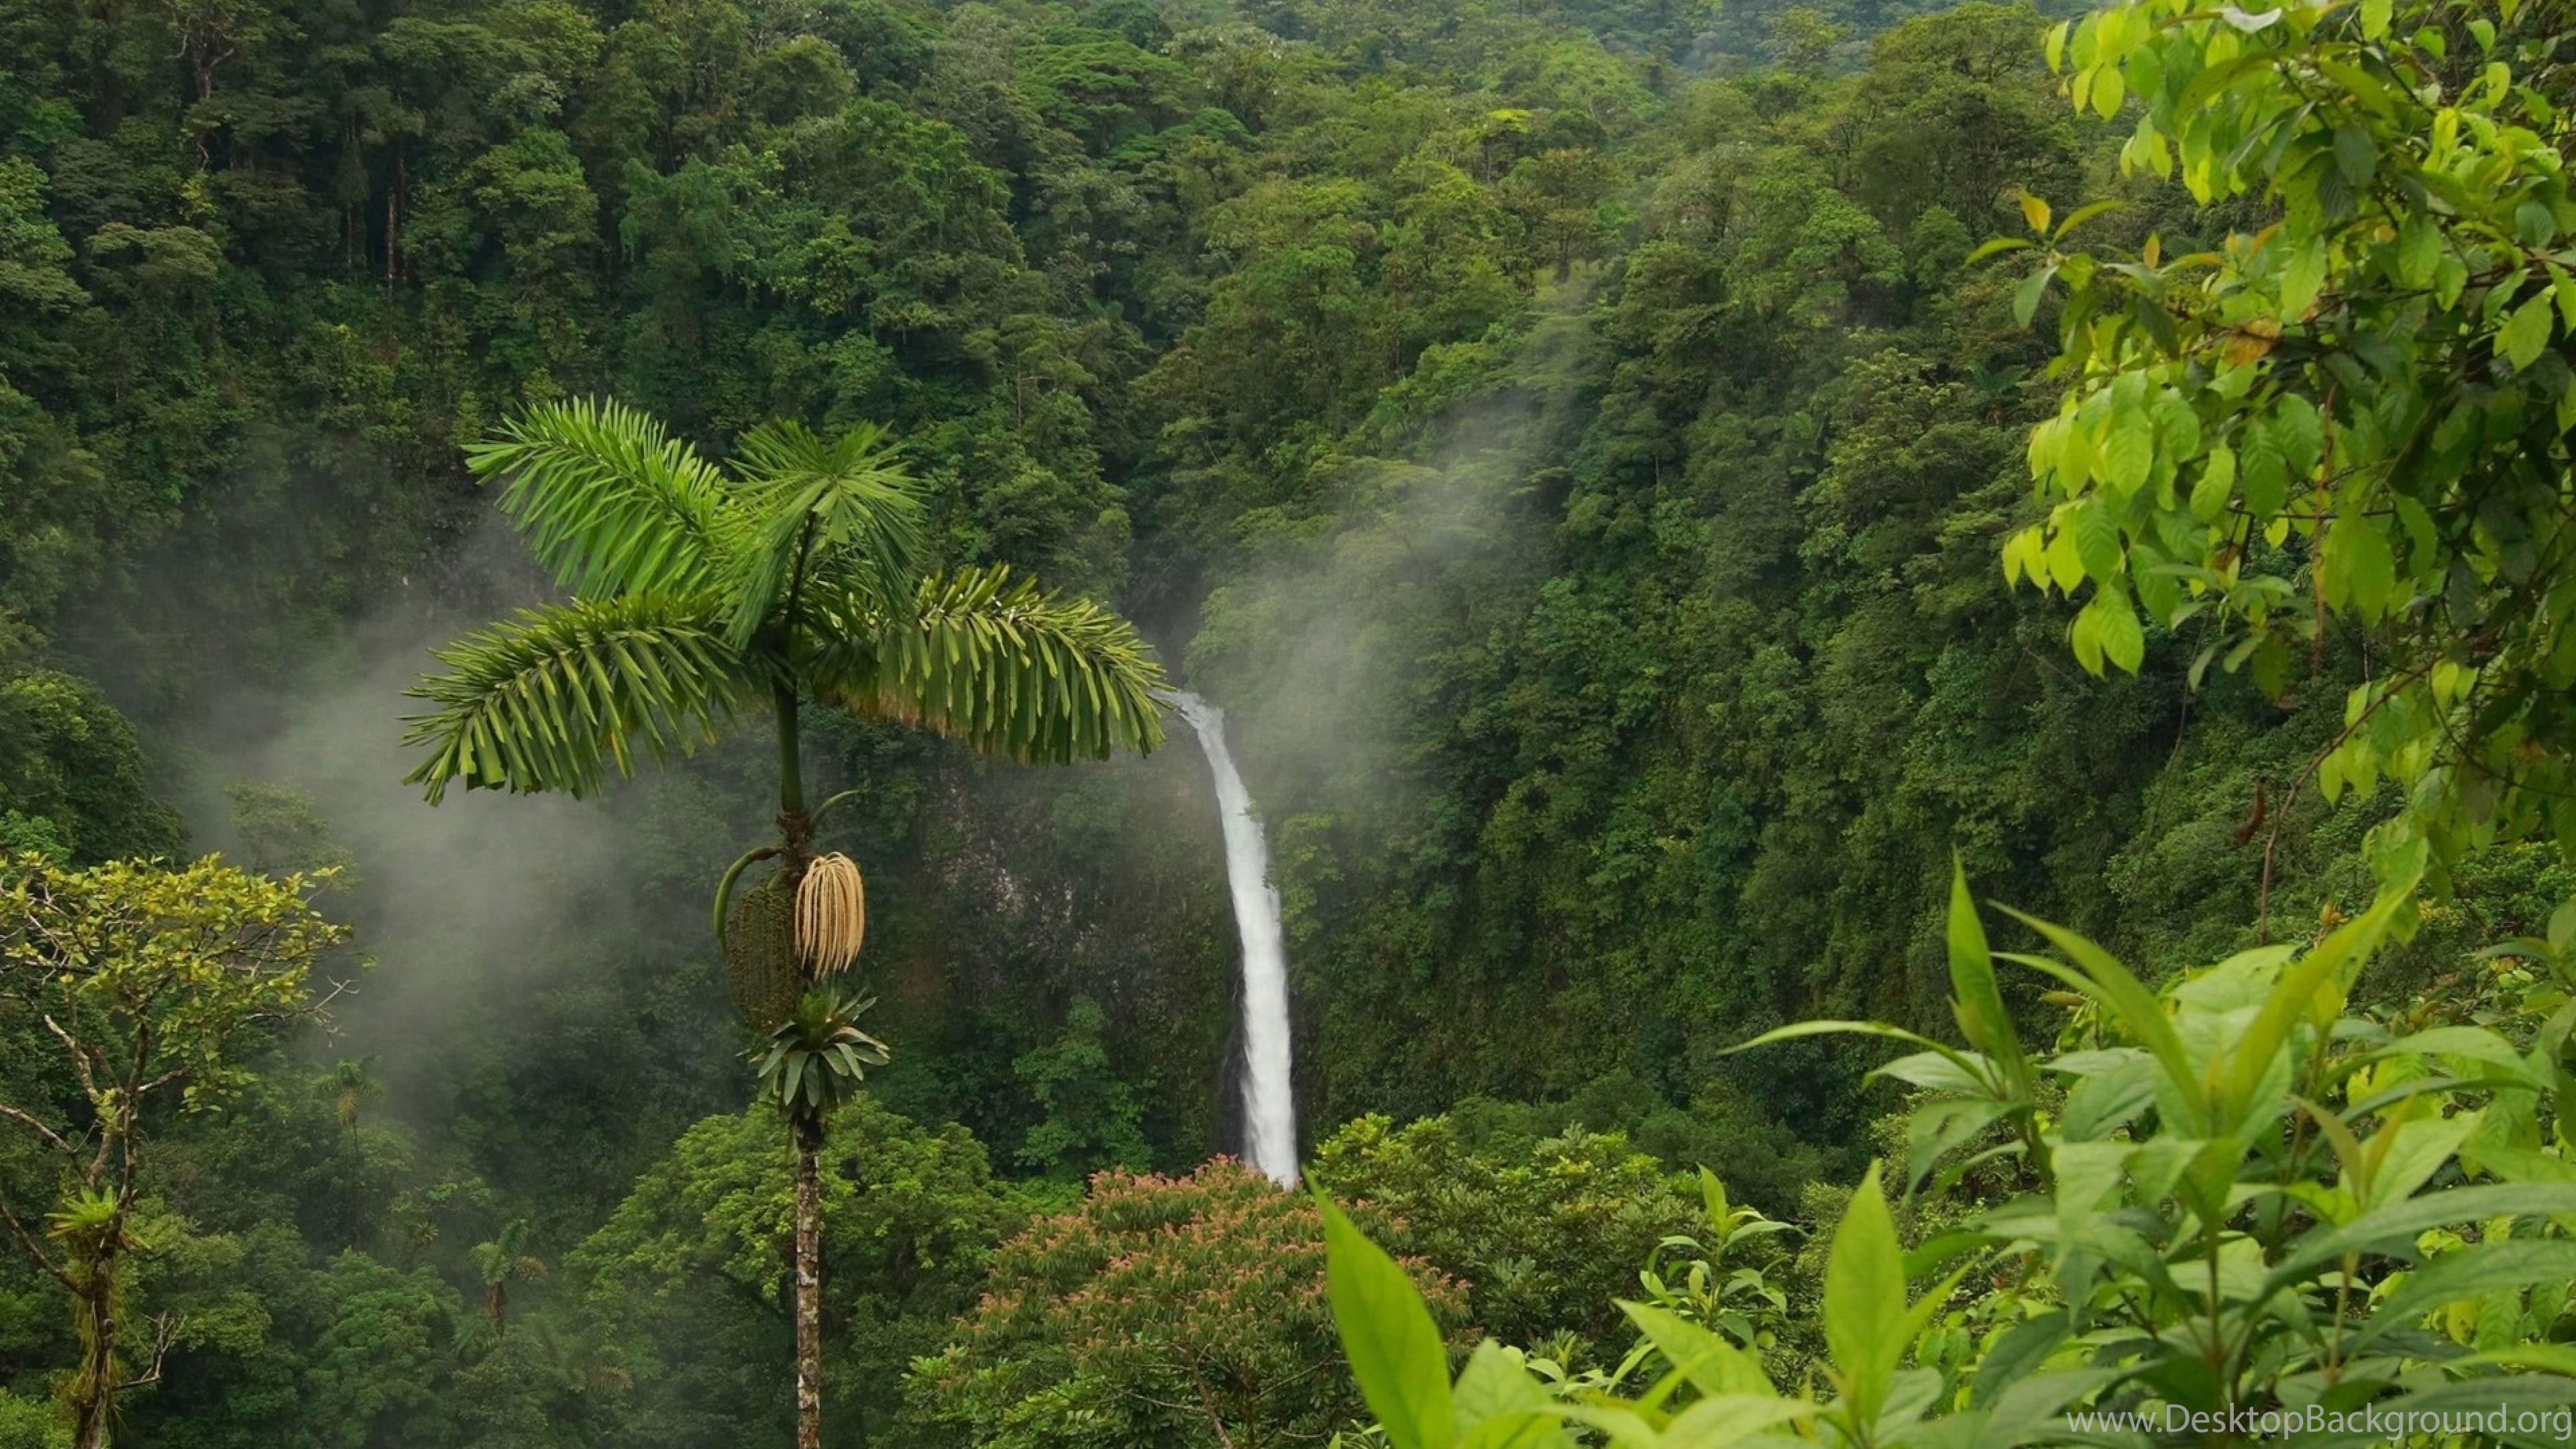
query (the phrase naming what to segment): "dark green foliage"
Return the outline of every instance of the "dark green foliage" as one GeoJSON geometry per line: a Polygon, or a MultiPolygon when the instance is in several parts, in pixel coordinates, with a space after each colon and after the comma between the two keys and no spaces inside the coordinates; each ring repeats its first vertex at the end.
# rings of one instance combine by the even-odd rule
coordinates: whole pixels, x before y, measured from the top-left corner
{"type": "MultiPolygon", "coordinates": [[[[1456,1321],[1615,1367],[1652,1240],[1701,1228],[1696,1166],[1778,1218],[1838,1204],[1898,1090],[1864,1083],[1868,1047],[1809,1038],[1730,1058],[1757,1031],[1813,1015],[1881,1017],[1950,1041],[1943,925],[1955,848],[1981,889],[2094,933],[2152,976],[2229,953],[2362,902],[2357,844],[2378,810],[2288,792],[2377,655],[2336,633],[2291,698],[2221,673],[2185,702],[2189,650],[2143,636],[2137,676],[2101,683],[2072,664],[2061,608],[2005,586],[1996,548],[2033,520],[2025,450],[2050,343],[2015,320],[2017,277],[1970,252],[2026,222],[2015,194],[2125,196],[2076,241],[2185,254],[2241,217],[2112,168],[2126,131],[2068,110],[2024,6],[1331,0],[1027,3],[471,0],[387,8],[308,0],[106,6],[0,0],[0,845],[77,863],[178,849],[177,799],[221,815],[233,739],[294,725],[315,681],[416,666],[412,625],[546,600],[539,576],[492,563],[472,462],[505,474],[543,565],[596,594],[459,661],[678,755],[768,699],[738,657],[777,591],[780,534],[677,546],[726,529],[706,480],[874,479],[896,438],[918,507],[851,510],[818,493],[768,518],[903,521],[835,536],[863,578],[942,569],[900,639],[844,598],[798,657],[831,686],[800,722],[809,799],[858,790],[814,840],[864,868],[872,918],[853,986],[897,1055],[842,1106],[826,1169],[832,1422],[855,1442],[1215,1443],[1189,1385],[1135,1347],[1164,1285],[1105,1266],[1153,1225],[1195,1234],[1172,1282],[1314,1264],[1321,1225],[1247,1176],[1191,1171],[1227,1142],[1235,944],[1203,768],[1186,748],[1058,780],[996,769],[902,725],[917,707],[1021,754],[1085,752],[1021,732],[945,659],[1030,608],[1024,577],[1116,604],[1232,716],[1288,913],[1304,1128],[1324,1182],[1387,1204],[1367,1225],[1455,1281],[1456,1321]],[[595,437],[609,396],[668,425],[639,493],[500,466],[538,418],[595,437]],[[1079,1255],[993,1247],[1104,1167],[1079,1255]],[[1079,1311],[1030,1308],[1038,1284],[1107,1287],[1079,1311]],[[675,673],[731,682],[677,703],[675,673]],[[723,582],[728,607],[666,607],[723,582]]],[[[230,1117],[166,1125],[167,1238],[135,1278],[142,1306],[195,1324],[123,1437],[138,1446],[783,1445],[787,1164],[775,1112],[743,1113],[739,1052],[802,994],[709,942],[705,886],[768,823],[771,758],[718,745],[632,786],[595,734],[485,762],[466,728],[444,766],[494,784],[525,764],[605,795],[508,881],[416,858],[406,823],[269,761],[231,795],[226,857],[265,870],[355,861],[330,898],[381,964],[333,1008],[347,1037],[283,1043],[230,1117]],[[537,901],[498,938],[469,928],[487,896],[537,901]]],[[[2470,856],[2384,983],[2435,1011],[2478,944],[2541,930],[2569,881],[2538,851],[2470,856]]],[[[1355,1410],[1310,1283],[1287,1308],[1214,1302],[1186,1341],[1240,1350],[1227,1415],[1278,1376],[1277,1424],[1328,1434],[1355,1410]]],[[[75,1344],[30,1270],[0,1265],[0,1445],[29,1436],[75,1344]]],[[[41,1034],[0,1032],[0,1102],[73,1100],[41,1034]]],[[[2031,977],[2005,975],[2000,1008],[2027,1029],[2056,1020],[2031,977]]],[[[36,1158],[0,1147],[0,1185],[50,1187],[36,1158]]],[[[788,904],[755,877],[734,916],[788,904]]]]}
{"type": "MultiPolygon", "coordinates": [[[[1316,1439],[1348,1424],[1360,1408],[1338,1372],[1317,1372],[1336,1358],[1325,1303],[1323,1221],[1314,1204],[1227,1160],[1176,1179],[1108,1171],[1096,1177],[1079,1209],[1039,1219],[994,1253],[989,1288],[948,1349],[917,1367],[909,1409],[927,1444],[1056,1446],[1083,1449],[1197,1449],[1239,1442],[1245,1433],[1316,1439]]],[[[1445,1317],[1456,1319],[1457,1288],[1417,1259],[1410,1265],[1445,1317]]]]}
{"type": "Polygon", "coordinates": [[[1396,1250],[1417,1255],[1466,1284],[1469,1317],[1480,1332],[1510,1343],[1534,1343],[1555,1332],[1573,1332],[1608,1348],[1620,1322],[1612,1300],[1633,1292],[1637,1273],[1665,1238],[1692,1230],[1700,1216],[1696,1178],[1673,1173],[1617,1136],[1572,1132],[1509,1154],[1470,1149],[1449,1119],[1434,1117],[1400,1127],[1372,1115],[1350,1123],[1317,1147],[1310,1170],[1318,1185],[1340,1203],[1367,1203],[1391,1220],[1386,1240],[1396,1250]],[[1589,1305],[1589,1311],[1569,1316],[1573,1305],[1589,1305]]]}
{"type": "Polygon", "coordinates": [[[116,857],[165,855],[177,852],[182,838],[177,814],[153,796],[132,725],[92,685],[73,676],[45,669],[0,678],[0,850],[34,850],[69,862],[92,863],[116,857]]]}
{"type": "MultiPolygon", "coordinates": [[[[759,1108],[697,1123],[637,1179],[628,1197],[566,1260],[618,1391],[608,1399],[609,1424],[630,1444],[693,1445],[787,1442],[780,1364],[789,1338],[787,1279],[779,1246],[793,1219],[792,1157],[780,1114],[759,1108]]],[[[828,1342],[839,1366],[826,1380],[874,1442],[885,1442],[906,1362],[939,1346],[953,1317],[973,1304],[990,1250],[1022,1222],[1027,1208],[991,1174],[983,1148],[960,1128],[926,1129],[859,1095],[836,1113],[824,1160],[826,1315],[839,1328],[828,1342]]]]}

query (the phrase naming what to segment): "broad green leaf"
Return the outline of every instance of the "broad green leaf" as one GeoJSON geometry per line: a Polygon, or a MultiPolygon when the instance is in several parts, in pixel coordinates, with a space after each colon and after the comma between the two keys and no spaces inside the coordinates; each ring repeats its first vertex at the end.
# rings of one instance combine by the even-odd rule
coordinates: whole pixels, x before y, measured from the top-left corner
{"type": "Polygon", "coordinates": [[[2394,1244],[2407,1243],[2424,1230],[2509,1216],[2548,1216],[2576,1211],[2576,1183],[2562,1184],[2512,1184],[2464,1187],[2413,1197],[2375,1209],[2352,1222],[2330,1230],[2316,1230],[2298,1238],[2266,1281],[2268,1291],[2277,1291],[2350,1252],[2382,1251],[2394,1244]]]}
{"type": "Polygon", "coordinates": [[[1979,1408],[1989,1406],[2006,1389],[2045,1362],[2070,1336],[2070,1318],[2064,1309],[2057,1309],[2017,1324],[2003,1333],[1979,1360],[1971,1389],[1971,1403],[1979,1408]]]}
{"type": "Polygon", "coordinates": [[[2206,457],[2202,471],[2190,494],[2190,509],[2195,518],[2204,523],[2215,522],[2225,511],[2233,496],[2236,473],[2236,460],[2234,451],[2222,445],[2212,448],[2206,457]]]}
{"type": "Polygon", "coordinates": [[[1704,1215],[1711,1226],[1722,1231],[1731,1215],[1728,1197],[1721,1179],[1705,1165],[1700,1165],[1698,1172],[1704,1215]]]}
{"type": "Polygon", "coordinates": [[[2326,242],[2320,235],[2290,246],[2283,263],[2280,284],[2281,306],[2286,319],[2302,318],[2314,303],[2321,290],[2327,274],[2326,242]]]}
{"type": "Polygon", "coordinates": [[[1903,1257],[1880,1183],[1878,1165],[1873,1162],[1856,1188],[1833,1238],[1827,1265],[1823,1304],[1824,1328],[1836,1376],[1852,1416],[1862,1424],[1873,1423],[1891,1385],[1908,1340],[1902,1338],[1907,1312],[1903,1257]]]}
{"type": "Polygon", "coordinates": [[[2409,1198],[2454,1156],[2479,1123],[2479,1113],[2473,1111],[2447,1116],[2418,1117],[2389,1123],[2375,1136],[2367,1151],[2377,1161],[2371,1176],[2368,1202],[2372,1207],[2409,1198]]]}
{"type": "Polygon", "coordinates": [[[1328,1295],[1339,1337],[1363,1397],[1397,1449],[1449,1449],[1456,1437],[1456,1416],[1445,1348],[1428,1308],[1412,1279],[1330,1202],[1318,1198],[1326,1229],[1328,1295]]]}
{"type": "Polygon", "coordinates": [[[2433,279],[2441,252],[2442,237],[2439,227],[2431,217],[2418,214],[2409,216],[2399,231],[2397,246],[2398,279],[2403,286],[2420,289],[2429,286],[2433,279]]]}
{"type": "Polygon", "coordinates": [[[2097,592],[2087,611],[2097,617],[2096,631],[2104,657],[2113,665],[2127,673],[2136,673],[2143,662],[2144,639],[2143,627],[2123,588],[2111,586],[2097,592]]]}
{"type": "Polygon", "coordinates": [[[2383,939],[2399,907],[2408,899],[2406,890],[2387,890],[2370,910],[2336,928],[2319,945],[2284,971],[2256,1016],[2226,1058],[2221,1084],[2222,1127],[2231,1128],[2241,1123],[2276,1056],[2288,1047],[2293,1030],[2303,1021],[2333,1021],[2341,1006],[2343,984],[2383,939]],[[2320,993],[2328,993],[2330,1001],[2320,1002],[2320,993]]]}
{"type": "Polygon", "coordinates": [[[2281,446],[2270,427],[2258,419],[2244,425],[2237,442],[2238,471],[2247,508],[2259,518],[2278,513],[2288,495],[2288,466],[2281,446]]]}
{"type": "Polygon", "coordinates": [[[1926,1090],[1991,1096],[1995,1090],[1992,1063],[1980,1054],[1922,1051],[1892,1060],[1872,1070],[1870,1078],[1889,1077],[1926,1090]]]}
{"type": "Polygon", "coordinates": [[[2116,414],[2103,447],[2099,470],[2103,483],[2117,495],[2124,496],[2142,487],[2152,471],[2155,457],[2155,430],[2152,418],[2145,411],[2132,409],[2116,414]]]}
{"type": "Polygon", "coordinates": [[[2341,569],[2352,605],[2364,620],[2375,622],[2386,613],[2395,589],[2396,566],[2389,540],[2375,520],[2354,516],[2339,520],[2329,532],[2328,543],[2340,556],[2341,569]]]}
{"type": "MultiPolygon", "coordinates": [[[[2086,499],[2075,506],[2071,522],[2078,553],[2087,576],[2099,582],[2106,582],[2118,576],[2123,562],[2120,529],[2110,508],[2100,497],[2086,499]]],[[[2152,432],[2142,423],[2133,432],[2147,436],[2146,457],[2152,459],[2152,432]]],[[[2122,429],[2115,428],[2113,442],[2116,447],[2123,435],[2122,429]]]]}
{"type": "Polygon", "coordinates": [[[1455,1384],[1453,1399],[1458,1431],[1466,1437],[1460,1443],[1485,1449],[1530,1449],[1545,1442],[1557,1430],[1553,1399],[1547,1388],[1490,1339],[1473,1351],[1455,1384]]]}
{"type": "Polygon", "coordinates": [[[1624,1300],[1617,1305],[1678,1373],[1705,1395],[1772,1394],[1773,1388],[1757,1359],[1718,1334],[1662,1308],[1624,1300]]]}
{"type": "Polygon", "coordinates": [[[2057,268],[2052,264],[2034,273],[2016,289],[2014,304],[2014,314],[2018,325],[2029,326],[2036,313],[2048,284],[2056,276],[2057,268]]]}
{"type": "Polygon", "coordinates": [[[2303,395],[2291,393],[2282,396],[2275,405],[2271,435],[2280,448],[2287,471],[2293,479],[2306,479],[2317,470],[2323,450],[2323,422],[2317,407],[2303,395]]]}
{"type": "Polygon", "coordinates": [[[1721,1449],[1746,1443],[1762,1431],[1811,1410],[1816,1406],[1803,1399],[1747,1394],[1708,1397],[1686,1409],[1664,1432],[1657,1449],[1721,1449]]]}
{"type": "Polygon", "coordinates": [[[2101,1137],[2132,1119],[2155,1099],[2158,1065],[2154,1058],[2142,1052],[2126,1053],[2117,1064],[2086,1074],[2068,1095],[2060,1115],[2059,1130],[2069,1142],[2080,1142],[2101,1137]]]}
{"type": "Polygon", "coordinates": [[[1942,1156],[1974,1139],[1978,1133],[2012,1113],[2015,1103],[1984,1098],[1949,1097],[1928,1101],[1909,1114],[1907,1125],[1908,1160],[1904,1189],[1909,1193],[1942,1156]]]}
{"type": "Polygon", "coordinates": [[[2104,660],[2098,612],[2089,606],[2076,613],[2068,628],[2070,646],[2081,666],[2090,674],[2100,678],[2104,672],[2104,660]]]}
{"type": "Polygon", "coordinates": [[[2518,372],[2527,370],[2549,344],[2555,324],[2554,299],[2546,293],[2533,297],[2516,308],[2497,336],[2496,349],[2518,372]]]}

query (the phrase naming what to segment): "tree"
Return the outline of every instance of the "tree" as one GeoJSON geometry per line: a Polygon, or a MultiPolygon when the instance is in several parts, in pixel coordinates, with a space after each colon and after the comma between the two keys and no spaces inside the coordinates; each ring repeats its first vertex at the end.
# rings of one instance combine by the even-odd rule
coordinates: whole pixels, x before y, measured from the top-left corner
{"type": "Polygon", "coordinates": [[[494,1239],[475,1244],[468,1254],[481,1287],[483,1309],[496,1337],[507,1332],[508,1288],[512,1282],[542,1278],[548,1273],[545,1261],[525,1250],[531,1225],[522,1217],[506,1224],[494,1239]]]}
{"type": "MultiPolygon", "coordinates": [[[[793,1233],[797,1209],[787,1125],[769,1111],[755,1109],[700,1120],[644,1171],[605,1223],[569,1255],[566,1265],[606,1346],[634,1378],[616,1413],[619,1441],[639,1444],[766,1443],[758,1417],[776,1396],[749,1367],[791,1334],[792,1292],[776,1246],[793,1233]]],[[[992,1247],[1025,1223],[1028,1210],[1010,1186],[995,1179],[982,1144],[957,1124],[923,1127],[863,1095],[838,1114],[821,1165],[829,1262],[823,1313],[835,1325],[833,1407],[841,1433],[855,1443],[890,1444],[906,1363],[939,1348],[982,1288],[992,1247]]]]}
{"type": "Polygon", "coordinates": [[[2311,780],[2327,800],[2400,786],[2403,807],[2377,839],[2381,875],[2444,874],[2476,843],[2534,833],[2576,845],[2576,528],[2569,527],[2576,348],[2576,201],[2567,179],[2570,19],[2564,7],[2412,0],[2285,4],[2256,17],[2165,0],[2135,0],[2052,30],[2047,52],[2068,74],[2072,99],[2106,118],[2135,116],[2123,168],[2184,184],[2215,219],[2245,218],[2198,247],[2147,235],[2135,253],[2073,250],[2067,237],[2106,204],[2058,219],[2041,198],[2024,202],[2033,235],[1990,244],[2035,247],[2043,260],[2020,294],[2024,318],[2061,282],[2062,408],[2030,434],[2029,467],[2049,514],[2006,545],[2005,571],[2071,597],[2090,586],[2070,641],[2087,669],[2139,670],[2153,625],[2197,631],[2189,678],[2244,669],[2267,695],[2286,696],[2298,666],[2348,689],[2340,730],[2269,803],[2272,822],[2311,780]]]}
{"type": "Polygon", "coordinates": [[[1638,1269],[1665,1243],[1698,1225],[1697,1189],[1615,1135],[1595,1135],[1577,1128],[1514,1153],[1472,1150],[1449,1117],[1427,1118],[1399,1127],[1380,1114],[1349,1123],[1317,1147],[1309,1175],[1338,1201],[1366,1203],[1396,1223],[1386,1240],[1465,1282],[1474,1325],[1506,1342],[1527,1343],[1570,1331],[1605,1346],[1621,1322],[1611,1300],[1636,1286],[1638,1269]]]}
{"type": "Polygon", "coordinates": [[[738,859],[717,889],[716,921],[750,1024],[775,1033],[762,1075],[799,1128],[795,1256],[799,1446],[820,1449],[822,1118],[864,1067],[874,1043],[849,1022],[864,1005],[813,989],[857,954],[865,920],[856,867],[838,856],[816,864],[814,826],[845,794],[808,809],[799,752],[798,709],[808,701],[915,724],[1014,760],[1062,762],[1159,744],[1159,667],[1130,625],[1095,604],[1046,596],[1001,566],[924,569],[923,502],[883,429],[864,425],[828,440],[793,422],[773,422],[741,437],[721,469],[641,413],[615,403],[571,402],[536,406],[467,454],[478,477],[503,480],[502,508],[575,598],[525,611],[440,651],[450,670],[416,689],[435,709],[413,719],[409,741],[430,751],[410,776],[435,804],[448,785],[585,794],[634,767],[638,740],[654,759],[711,739],[740,716],[768,707],[778,743],[779,839],[738,859]],[[779,863],[729,918],[730,894],[747,866],[768,858],[779,863]]]}
{"type": "Polygon", "coordinates": [[[125,1260],[150,1246],[136,1231],[148,1110],[175,1091],[183,1111],[212,1107],[252,1079],[239,1050],[263,1032],[316,1013],[308,981],[317,958],[346,935],[308,904],[318,878],[263,879],[208,858],[176,870],[125,860],[74,871],[27,854],[7,864],[0,890],[0,1022],[31,1034],[40,1029],[61,1047],[71,1090],[20,1092],[0,1105],[0,1118],[34,1139],[54,1162],[61,1186],[39,1230],[3,1197],[0,1215],[20,1249],[69,1296],[82,1358],[66,1390],[77,1449],[103,1447],[118,1394],[154,1381],[179,1325],[162,1320],[139,1367],[128,1362],[122,1337],[131,1317],[125,1260]]]}
{"type": "MultiPolygon", "coordinates": [[[[1312,1201],[1222,1158],[1180,1178],[1103,1171],[1078,1209],[1039,1220],[995,1251],[985,1294],[945,1352],[918,1362],[911,1392],[917,1414],[953,1431],[955,1443],[1069,1449],[1201,1449],[1321,1441],[1353,1418],[1358,1406],[1328,1367],[1336,1360],[1325,1300],[1323,1223],[1312,1201]]],[[[1464,1293],[1431,1266],[1412,1260],[1409,1271],[1449,1323],[1459,1320],[1464,1293]]]]}

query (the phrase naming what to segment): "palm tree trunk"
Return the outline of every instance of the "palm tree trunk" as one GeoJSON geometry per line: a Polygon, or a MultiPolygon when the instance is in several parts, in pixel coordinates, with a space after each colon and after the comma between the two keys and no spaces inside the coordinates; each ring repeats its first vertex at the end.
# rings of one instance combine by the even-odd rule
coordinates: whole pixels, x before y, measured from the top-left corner
{"type": "MultiPolygon", "coordinates": [[[[820,1159],[825,1127],[818,1117],[800,1117],[793,1123],[796,1149],[794,1247],[794,1317],[796,1360],[797,1449],[821,1449],[822,1327],[820,1293],[822,1206],[820,1159]]],[[[810,852],[810,825],[803,798],[796,694],[784,684],[774,687],[780,766],[780,822],[784,843],[781,866],[792,891],[804,875],[810,852]]]]}
{"type": "Polygon", "coordinates": [[[820,1291],[822,1199],[819,1162],[825,1130],[820,1118],[800,1118],[795,1125],[797,1154],[794,1258],[795,1324],[797,1367],[797,1449],[821,1449],[821,1399],[822,1333],[820,1291]]]}

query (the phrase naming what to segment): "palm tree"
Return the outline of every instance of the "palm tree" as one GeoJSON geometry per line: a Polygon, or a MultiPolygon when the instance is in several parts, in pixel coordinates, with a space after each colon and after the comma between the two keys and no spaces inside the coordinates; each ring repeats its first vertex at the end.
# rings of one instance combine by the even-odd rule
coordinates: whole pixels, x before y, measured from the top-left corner
{"type": "Polygon", "coordinates": [[[612,402],[538,405],[466,453],[474,474],[504,483],[500,502],[532,549],[574,596],[473,633],[437,653],[447,670],[413,690],[431,709],[409,719],[407,742],[429,752],[409,776],[435,804],[448,786],[585,794],[634,769],[639,751],[658,762],[767,709],[778,745],[778,839],[738,859],[719,885],[714,915],[729,960],[789,962],[794,989],[785,998],[736,986],[752,1025],[772,1034],[762,1073],[798,1128],[795,1303],[799,1449],[820,1446],[820,1158],[823,1116],[878,1051],[850,1022],[864,1005],[815,988],[857,949],[856,867],[812,851],[815,822],[848,794],[807,809],[799,757],[798,709],[809,702],[917,725],[1024,762],[1065,762],[1158,745],[1160,668],[1128,622],[1092,603],[1049,596],[1002,567],[928,568],[921,531],[925,506],[884,429],[863,425],[828,440],[793,422],[772,422],[738,438],[725,466],[712,463],[645,414],[612,402]],[[748,865],[774,857],[778,866],[728,917],[732,889],[748,865]],[[834,941],[772,939],[813,914],[815,894],[834,941]],[[826,1073],[829,1091],[776,1080],[791,1068],[798,1079],[826,1073]],[[779,1033],[811,1031],[777,1052],[779,1033]]]}
{"type": "Polygon", "coordinates": [[[515,1281],[542,1278],[547,1274],[546,1262],[524,1250],[531,1226],[524,1217],[505,1224],[495,1239],[476,1244],[468,1254],[483,1291],[483,1308],[496,1338],[506,1333],[508,1285],[515,1281]]]}

